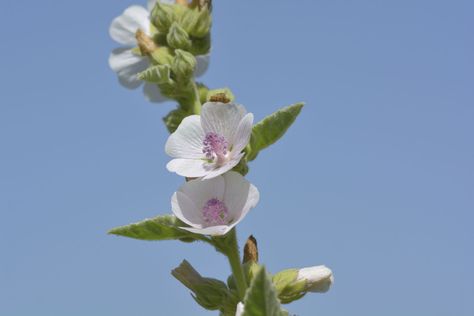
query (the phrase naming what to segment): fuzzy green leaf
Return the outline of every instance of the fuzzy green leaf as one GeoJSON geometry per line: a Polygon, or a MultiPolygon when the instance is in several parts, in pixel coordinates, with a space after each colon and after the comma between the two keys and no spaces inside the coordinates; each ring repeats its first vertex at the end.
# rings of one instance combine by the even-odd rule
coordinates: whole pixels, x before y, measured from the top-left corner
{"type": "Polygon", "coordinates": [[[244,309],[243,316],[281,316],[282,313],[276,290],[272,282],[271,278],[267,273],[263,266],[256,274],[251,283],[251,284],[246,293],[244,301],[244,309]]]}
{"type": "Polygon", "coordinates": [[[282,137],[298,116],[305,103],[296,103],[296,104],[283,108],[263,119],[253,127],[249,146],[247,149],[247,160],[250,161],[255,159],[259,152],[274,143],[282,137]]]}
{"type": "Polygon", "coordinates": [[[172,215],[164,215],[160,216],[123,226],[117,227],[112,229],[107,233],[122,236],[136,239],[153,241],[164,240],[173,240],[185,238],[185,239],[194,238],[195,235],[185,230],[178,228],[185,225],[174,216],[172,215]]]}

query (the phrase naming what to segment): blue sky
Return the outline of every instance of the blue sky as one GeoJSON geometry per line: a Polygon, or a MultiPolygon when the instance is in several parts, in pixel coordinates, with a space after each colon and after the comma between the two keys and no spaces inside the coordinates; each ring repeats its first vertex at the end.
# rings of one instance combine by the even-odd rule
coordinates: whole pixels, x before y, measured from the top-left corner
{"type": "MultiPolygon", "coordinates": [[[[325,264],[334,270],[335,284],[328,293],[310,295],[286,308],[299,315],[375,315],[474,315],[474,256],[472,251],[474,212],[474,66],[473,1],[214,1],[212,64],[202,81],[213,88],[228,86],[257,120],[283,106],[300,101],[307,102],[301,116],[281,141],[258,156],[247,177],[261,190],[261,202],[238,227],[241,242],[251,233],[259,240],[261,260],[272,273],[285,268],[325,264]]],[[[3,1],[0,5],[0,35],[2,42],[0,89],[0,212],[3,224],[0,233],[0,314],[12,316],[101,315],[210,315],[195,304],[188,292],[168,272],[186,258],[204,275],[225,279],[230,271],[224,258],[206,245],[143,242],[105,235],[111,227],[170,212],[170,196],[183,181],[163,168],[169,159],[163,152],[167,134],[161,120],[174,104],[153,105],[146,102],[139,91],[123,90],[107,63],[109,52],[117,46],[108,36],[109,22],[135,1],[37,1],[3,1]]]]}

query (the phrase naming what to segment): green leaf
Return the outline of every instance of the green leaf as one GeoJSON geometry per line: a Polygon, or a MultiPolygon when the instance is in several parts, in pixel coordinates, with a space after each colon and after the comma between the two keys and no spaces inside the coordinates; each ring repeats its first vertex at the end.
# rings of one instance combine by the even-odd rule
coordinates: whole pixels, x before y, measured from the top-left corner
{"type": "Polygon", "coordinates": [[[176,130],[181,122],[188,114],[186,111],[180,109],[176,109],[168,113],[168,115],[163,118],[163,120],[169,132],[172,133],[176,130]]]}
{"type": "Polygon", "coordinates": [[[189,239],[187,238],[201,237],[180,228],[185,225],[174,216],[172,215],[164,215],[160,216],[123,226],[117,227],[112,229],[107,233],[122,236],[136,239],[153,241],[164,240],[172,240],[184,238],[189,239]]]}
{"type": "Polygon", "coordinates": [[[137,74],[137,77],[141,80],[147,81],[147,82],[160,84],[164,83],[168,83],[171,81],[170,76],[170,66],[168,65],[156,65],[158,66],[153,66],[137,74]]]}
{"type": "Polygon", "coordinates": [[[249,146],[247,148],[247,160],[250,161],[255,159],[259,152],[274,143],[282,137],[295,120],[305,103],[296,103],[296,104],[283,108],[263,119],[253,127],[249,146]]]}
{"type": "Polygon", "coordinates": [[[277,296],[276,290],[272,282],[271,278],[267,273],[263,266],[255,275],[250,286],[247,290],[244,301],[244,309],[243,316],[281,316],[282,314],[280,303],[277,296]]]}

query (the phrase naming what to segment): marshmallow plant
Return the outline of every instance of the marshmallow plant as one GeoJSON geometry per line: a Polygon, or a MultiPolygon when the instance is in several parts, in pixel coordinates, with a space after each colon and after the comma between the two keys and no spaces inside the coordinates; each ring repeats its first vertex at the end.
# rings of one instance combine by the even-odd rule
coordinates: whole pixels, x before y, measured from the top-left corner
{"type": "Polygon", "coordinates": [[[184,177],[184,184],[170,197],[171,214],[159,216],[109,230],[110,234],[144,240],[177,240],[185,242],[201,241],[213,247],[228,258],[232,273],[225,282],[212,278],[201,276],[186,259],[176,268],[172,270],[172,275],[191,291],[195,301],[205,309],[219,311],[220,315],[229,316],[239,315],[248,316],[266,315],[271,316],[290,315],[281,306],[303,297],[310,292],[327,292],[333,281],[332,271],[324,266],[284,270],[272,275],[258,262],[258,252],[256,240],[251,235],[246,243],[242,260],[239,252],[236,227],[259,202],[260,196],[257,187],[246,180],[245,176],[249,170],[248,163],[255,159],[259,153],[282,137],[298,116],[304,104],[300,103],[282,108],[254,125],[253,114],[235,102],[233,93],[228,88],[211,90],[194,79],[208,67],[211,42],[211,0],[160,0],[149,0],[147,8],[136,5],[130,7],[112,22],[109,33],[113,39],[126,47],[114,50],[109,59],[110,67],[117,73],[120,83],[129,88],[136,88],[143,83],[146,97],[150,101],[175,101],[177,106],[163,119],[170,134],[165,146],[165,152],[172,158],[166,166],[169,171],[184,177]]]}

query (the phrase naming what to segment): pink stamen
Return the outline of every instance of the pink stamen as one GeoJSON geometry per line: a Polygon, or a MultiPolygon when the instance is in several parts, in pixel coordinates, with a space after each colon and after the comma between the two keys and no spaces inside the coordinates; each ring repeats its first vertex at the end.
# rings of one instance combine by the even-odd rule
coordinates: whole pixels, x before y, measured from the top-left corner
{"type": "Polygon", "coordinates": [[[228,144],[227,140],[222,136],[216,133],[212,132],[208,132],[205,137],[203,144],[203,149],[202,151],[205,155],[207,159],[211,160],[224,161],[227,154],[228,144]]]}
{"type": "Polygon", "coordinates": [[[224,202],[221,201],[216,198],[211,198],[213,199],[208,200],[204,206],[202,210],[204,219],[207,224],[211,226],[216,225],[224,225],[228,223],[228,210],[224,202]]]}

